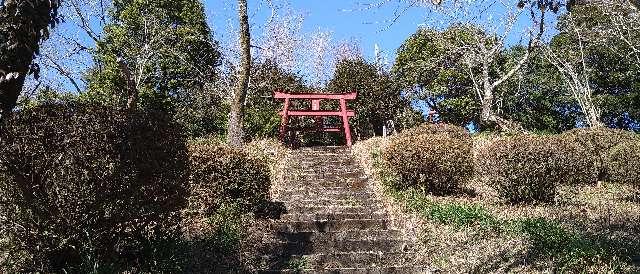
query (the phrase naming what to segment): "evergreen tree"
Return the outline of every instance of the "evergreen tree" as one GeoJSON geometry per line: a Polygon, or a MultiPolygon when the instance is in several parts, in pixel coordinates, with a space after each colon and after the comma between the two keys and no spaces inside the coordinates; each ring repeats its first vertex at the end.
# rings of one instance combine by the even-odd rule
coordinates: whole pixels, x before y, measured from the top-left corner
{"type": "Polygon", "coordinates": [[[196,0],[115,0],[111,13],[112,21],[104,30],[103,39],[98,43],[95,55],[96,66],[88,74],[89,83],[88,92],[82,96],[86,99],[94,100],[120,107],[135,107],[171,109],[175,110],[193,103],[196,98],[195,94],[205,89],[208,84],[214,82],[221,57],[217,43],[213,39],[205,17],[203,5],[196,0]]]}
{"type": "Polygon", "coordinates": [[[383,133],[383,127],[385,122],[393,119],[409,107],[407,102],[401,98],[401,88],[392,79],[389,74],[379,71],[377,66],[360,58],[353,60],[343,60],[338,63],[336,67],[336,71],[333,78],[328,85],[328,89],[333,92],[349,92],[354,91],[358,92],[357,99],[352,103],[352,107],[356,112],[356,116],[353,121],[354,131],[358,139],[374,136],[381,136],[383,133]]]}

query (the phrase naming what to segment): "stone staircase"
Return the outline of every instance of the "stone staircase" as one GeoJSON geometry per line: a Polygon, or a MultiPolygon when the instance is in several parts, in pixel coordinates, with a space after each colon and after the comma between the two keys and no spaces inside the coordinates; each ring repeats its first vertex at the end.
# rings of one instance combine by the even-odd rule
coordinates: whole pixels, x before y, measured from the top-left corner
{"type": "Polygon", "coordinates": [[[284,203],[287,212],[278,220],[273,222],[266,234],[271,236],[263,240],[264,248],[260,251],[264,273],[280,273],[285,272],[302,273],[429,273],[428,269],[416,265],[416,256],[413,246],[413,240],[404,238],[401,231],[390,227],[390,220],[380,201],[376,199],[365,174],[352,157],[348,149],[341,147],[317,147],[299,149],[291,152],[287,159],[283,185],[277,187],[274,194],[276,200],[284,203]]]}

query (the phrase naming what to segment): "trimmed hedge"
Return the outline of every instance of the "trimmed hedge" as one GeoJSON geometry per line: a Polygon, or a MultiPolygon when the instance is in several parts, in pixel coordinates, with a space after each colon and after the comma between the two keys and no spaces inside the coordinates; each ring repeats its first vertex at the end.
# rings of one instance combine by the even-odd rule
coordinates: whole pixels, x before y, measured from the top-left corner
{"type": "Polygon", "coordinates": [[[465,128],[453,125],[445,124],[438,124],[424,123],[420,125],[403,131],[399,134],[402,136],[413,136],[423,134],[443,134],[452,138],[467,141],[471,144],[472,140],[469,134],[465,128]]]}
{"type": "Polygon", "coordinates": [[[500,196],[513,203],[538,201],[547,202],[551,201],[555,198],[557,186],[564,183],[575,184],[581,182],[590,182],[597,179],[597,171],[594,164],[580,147],[573,143],[554,136],[535,136],[521,135],[498,140],[483,148],[478,154],[478,162],[476,167],[481,177],[497,190],[500,196]]]}
{"type": "Polygon", "coordinates": [[[607,169],[611,180],[616,182],[633,184],[640,187],[640,141],[628,141],[619,144],[610,150],[607,156],[607,169]]]}
{"type": "Polygon", "coordinates": [[[598,170],[598,180],[609,180],[609,173],[607,160],[607,156],[610,150],[623,142],[634,141],[640,141],[640,138],[632,132],[619,129],[601,128],[589,128],[585,129],[575,129],[562,133],[560,137],[576,144],[587,152],[589,158],[593,160],[598,170]]]}
{"type": "Polygon", "coordinates": [[[471,140],[467,133],[463,135],[456,131],[452,134],[436,131],[426,126],[421,129],[411,130],[393,138],[383,156],[389,167],[400,179],[393,187],[400,188],[405,188],[409,187],[421,189],[436,194],[446,194],[454,191],[469,180],[473,173],[473,162],[471,148],[471,140]],[[459,136],[459,138],[452,137],[459,136]]]}
{"type": "Polygon", "coordinates": [[[21,111],[3,123],[0,129],[0,169],[5,171],[6,180],[0,186],[0,194],[4,203],[0,206],[1,231],[5,231],[18,250],[9,256],[20,257],[29,262],[14,269],[20,272],[92,272],[94,267],[110,267],[101,264],[120,265],[137,265],[146,263],[140,253],[153,237],[175,223],[169,222],[186,203],[187,148],[182,130],[166,113],[119,111],[95,105],[69,104],[50,104],[21,111]]]}
{"type": "Polygon", "coordinates": [[[222,144],[208,143],[196,143],[189,146],[191,172],[189,183],[191,194],[189,200],[189,211],[204,216],[211,216],[224,204],[235,204],[244,212],[254,212],[261,209],[269,200],[269,192],[271,184],[269,167],[259,159],[252,157],[245,151],[232,148],[222,144]]]}

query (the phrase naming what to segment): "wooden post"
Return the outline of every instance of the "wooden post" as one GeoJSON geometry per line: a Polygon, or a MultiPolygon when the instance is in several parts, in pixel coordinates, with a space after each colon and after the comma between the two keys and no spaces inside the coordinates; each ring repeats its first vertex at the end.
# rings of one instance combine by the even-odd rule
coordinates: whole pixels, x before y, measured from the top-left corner
{"type": "MultiPolygon", "coordinates": [[[[317,130],[321,130],[323,126],[323,122],[324,118],[321,116],[317,116],[319,117],[315,117],[315,122],[317,130]]],[[[312,105],[312,110],[315,111],[319,111],[320,109],[320,104],[321,100],[319,99],[313,99],[312,101],[311,99],[312,105]]]]}
{"type": "Polygon", "coordinates": [[[313,99],[312,102],[312,110],[320,110],[320,101],[322,100],[318,99],[313,99]]]}
{"type": "Polygon", "coordinates": [[[352,146],[351,132],[349,124],[349,117],[347,114],[346,100],[343,98],[341,98],[340,101],[341,110],[343,122],[343,125],[345,133],[348,148],[352,146]]]}
{"type": "Polygon", "coordinates": [[[281,126],[280,129],[280,141],[283,142],[285,141],[285,137],[287,129],[288,121],[288,115],[290,103],[290,98],[285,98],[284,109],[283,109],[281,126]]]}

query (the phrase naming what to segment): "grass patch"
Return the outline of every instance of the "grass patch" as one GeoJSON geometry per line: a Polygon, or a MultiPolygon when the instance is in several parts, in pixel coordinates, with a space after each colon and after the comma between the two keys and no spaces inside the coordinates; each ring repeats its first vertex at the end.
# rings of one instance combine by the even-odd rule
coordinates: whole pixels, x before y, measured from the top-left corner
{"type": "Polygon", "coordinates": [[[581,233],[573,232],[563,227],[560,223],[542,218],[525,218],[510,222],[509,225],[515,228],[515,232],[528,238],[531,243],[531,246],[529,255],[533,258],[552,261],[559,272],[581,272],[592,266],[607,266],[607,272],[618,273],[624,272],[625,266],[630,263],[629,251],[625,246],[625,244],[609,238],[603,235],[592,235],[581,233]]]}
{"type": "Polygon", "coordinates": [[[492,216],[483,208],[477,205],[467,205],[454,203],[446,204],[442,204],[434,202],[427,197],[424,192],[416,189],[399,190],[392,187],[394,181],[399,180],[383,167],[380,151],[373,152],[374,165],[374,169],[378,172],[378,176],[383,184],[385,193],[401,204],[409,211],[416,213],[425,218],[443,224],[452,225],[458,228],[473,226],[478,225],[483,228],[488,228],[490,229],[499,227],[498,220],[492,216]]]}
{"type": "Polygon", "coordinates": [[[210,239],[212,244],[214,244],[214,248],[218,250],[223,254],[228,254],[238,249],[244,236],[243,235],[243,218],[241,212],[236,206],[226,205],[221,208],[213,215],[207,218],[207,223],[211,225],[214,229],[210,239]]]}
{"type": "Polygon", "coordinates": [[[394,198],[394,200],[402,204],[408,210],[412,212],[417,213],[424,218],[442,224],[455,226],[457,228],[476,226],[486,229],[494,229],[500,227],[499,221],[482,207],[477,205],[469,205],[453,203],[442,204],[431,201],[426,195],[417,190],[412,190],[396,191],[389,189],[386,194],[394,198]]]}
{"type": "Polygon", "coordinates": [[[301,257],[302,258],[297,258],[289,260],[287,263],[285,268],[291,270],[295,272],[300,272],[304,270],[307,266],[308,265],[308,261],[307,258],[301,257]]]}

